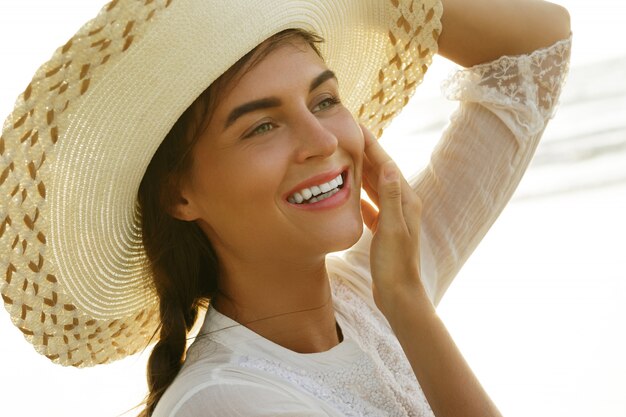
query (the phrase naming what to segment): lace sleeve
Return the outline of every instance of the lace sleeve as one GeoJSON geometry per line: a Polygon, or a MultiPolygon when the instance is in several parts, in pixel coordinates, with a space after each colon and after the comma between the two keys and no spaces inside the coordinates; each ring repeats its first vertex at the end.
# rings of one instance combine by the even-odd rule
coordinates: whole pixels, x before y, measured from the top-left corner
{"type": "Polygon", "coordinates": [[[516,56],[504,56],[497,60],[457,72],[444,82],[443,89],[448,99],[481,104],[499,117],[515,135],[519,139],[540,133],[544,129],[547,119],[552,117],[568,70],[571,47],[571,38],[557,42],[551,47],[538,50],[528,55],[516,56]]]}
{"type": "Polygon", "coordinates": [[[571,37],[527,55],[508,57],[457,72],[443,86],[448,98],[461,100],[459,108],[452,116],[450,123],[436,147],[427,168],[410,182],[423,201],[422,231],[434,263],[425,283],[435,304],[439,301],[462,266],[478,245],[510,199],[530,162],[548,121],[553,115],[568,70],[571,45],[571,37]]]}
{"type": "MultiPolygon", "coordinates": [[[[526,55],[506,57],[457,72],[443,86],[448,98],[461,101],[459,107],[451,117],[450,122],[433,152],[428,167],[410,179],[410,184],[423,201],[421,232],[421,257],[422,279],[432,301],[437,304],[464,263],[475,249],[510,199],[530,161],[547,123],[554,111],[568,70],[571,42],[570,38],[526,55]]],[[[366,280],[369,272],[369,249],[371,234],[367,229],[360,241],[343,256],[352,272],[353,280],[366,280]]]]}

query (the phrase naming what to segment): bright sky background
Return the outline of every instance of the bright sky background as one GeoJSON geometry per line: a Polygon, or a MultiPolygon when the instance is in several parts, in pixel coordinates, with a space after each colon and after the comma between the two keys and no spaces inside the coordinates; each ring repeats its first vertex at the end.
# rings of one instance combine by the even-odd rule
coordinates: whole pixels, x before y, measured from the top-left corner
{"type": "MultiPolygon", "coordinates": [[[[571,192],[551,192],[542,197],[531,197],[539,192],[576,187],[591,178],[626,178],[624,150],[613,159],[607,157],[597,164],[533,165],[512,201],[456,279],[438,310],[465,356],[505,416],[583,416],[626,417],[626,267],[624,250],[626,231],[626,180],[571,192]]],[[[113,417],[121,414],[138,403],[146,392],[144,371],[147,355],[129,358],[111,365],[87,369],[61,368],[36,353],[11,324],[8,315],[0,308],[0,367],[2,378],[0,396],[2,415],[113,417]]],[[[96,15],[103,2],[87,0],[0,0],[0,116],[4,118],[36,69],[88,19],[96,15]]],[[[626,4],[617,0],[560,0],[571,12],[574,35],[573,71],[591,64],[601,76],[606,59],[626,57],[626,4]]],[[[447,61],[437,59],[408,109],[386,133],[386,145],[404,169],[415,168],[415,158],[408,160],[406,155],[415,155],[422,165],[438,137],[437,130],[425,128],[455,107],[438,99],[438,84],[452,67],[447,61]],[[415,134],[416,125],[424,134],[415,134]]],[[[576,113],[577,92],[584,91],[584,76],[582,71],[564,93],[564,107],[548,129],[537,159],[582,129],[592,135],[626,118],[623,87],[619,106],[597,107],[593,113],[576,113]]],[[[615,71],[626,75],[626,60],[615,71]]]]}

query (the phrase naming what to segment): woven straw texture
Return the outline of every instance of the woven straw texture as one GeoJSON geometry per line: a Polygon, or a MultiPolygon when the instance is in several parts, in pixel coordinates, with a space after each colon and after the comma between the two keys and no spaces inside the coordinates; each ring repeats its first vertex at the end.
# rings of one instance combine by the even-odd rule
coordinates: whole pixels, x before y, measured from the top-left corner
{"type": "Polygon", "coordinates": [[[378,135],[406,104],[423,77],[437,47],[442,9],[439,0],[348,0],[296,2],[181,0],[115,0],[104,7],[96,18],[87,23],[38,70],[3,126],[0,148],[0,293],[13,322],[36,349],[53,361],[62,365],[87,366],[114,361],[145,348],[158,327],[158,306],[142,246],[135,196],[146,165],[171,125],[200,92],[233,63],[262,40],[285,28],[298,27],[320,33],[327,41],[321,48],[329,66],[339,75],[342,99],[359,120],[378,135]],[[229,20],[239,21],[258,5],[260,14],[269,3],[284,12],[274,19],[260,19],[263,29],[225,32],[229,20]],[[222,23],[222,28],[214,28],[207,19],[222,23]],[[207,31],[206,38],[198,40],[198,31],[207,31]],[[172,53],[177,57],[161,64],[172,53]]]}

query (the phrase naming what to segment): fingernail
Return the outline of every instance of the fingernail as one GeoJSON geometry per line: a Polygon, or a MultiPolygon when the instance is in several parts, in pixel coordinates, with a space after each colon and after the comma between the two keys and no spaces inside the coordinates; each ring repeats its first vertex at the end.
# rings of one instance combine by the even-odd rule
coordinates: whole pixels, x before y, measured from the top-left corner
{"type": "Polygon", "coordinates": [[[396,168],[394,164],[390,163],[385,165],[384,169],[384,173],[385,179],[391,182],[397,180],[398,176],[398,173],[396,168]]]}

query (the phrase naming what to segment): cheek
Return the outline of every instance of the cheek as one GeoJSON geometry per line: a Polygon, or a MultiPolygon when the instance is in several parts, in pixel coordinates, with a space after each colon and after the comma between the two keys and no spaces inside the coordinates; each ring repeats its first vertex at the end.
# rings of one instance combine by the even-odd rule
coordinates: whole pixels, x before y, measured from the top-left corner
{"type": "Polygon", "coordinates": [[[338,136],[340,140],[341,147],[349,154],[354,162],[356,170],[360,173],[364,152],[364,144],[365,142],[362,130],[351,114],[346,111],[349,116],[345,119],[341,125],[341,131],[338,136]]]}
{"type": "Polygon", "coordinates": [[[347,108],[343,108],[340,116],[341,120],[339,124],[341,128],[342,137],[344,137],[347,145],[356,152],[362,153],[364,146],[364,140],[363,133],[357,121],[347,108]]]}
{"type": "Polygon", "coordinates": [[[197,172],[199,185],[197,194],[202,193],[204,198],[207,210],[219,214],[219,218],[228,217],[237,217],[242,221],[246,220],[242,214],[253,215],[259,212],[258,207],[271,203],[282,180],[282,173],[284,169],[280,164],[284,159],[274,148],[252,145],[256,148],[233,154],[222,153],[219,158],[207,158],[207,169],[197,172]]]}

